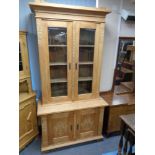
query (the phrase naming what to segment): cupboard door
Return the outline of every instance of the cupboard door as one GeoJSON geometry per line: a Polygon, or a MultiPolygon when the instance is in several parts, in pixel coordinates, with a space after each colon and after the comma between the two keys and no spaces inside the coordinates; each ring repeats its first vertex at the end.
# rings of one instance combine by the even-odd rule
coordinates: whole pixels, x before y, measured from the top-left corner
{"type": "Polygon", "coordinates": [[[81,139],[88,138],[90,137],[97,136],[98,132],[98,128],[99,116],[99,112],[97,108],[93,108],[95,109],[89,109],[78,111],[77,112],[77,121],[76,125],[77,135],[77,139],[81,139]]]}
{"type": "Polygon", "coordinates": [[[97,24],[93,23],[83,22],[76,22],[75,26],[75,30],[76,32],[74,37],[75,37],[75,82],[74,81],[75,89],[75,99],[86,99],[94,96],[95,92],[96,80],[97,59],[98,51],[98,40],[97,42],[98,36],[98,31],[97,24]]]}
{"type": "Polygon", "coordinates": [[[48,132],[48,145],[53,144],[58,144],[70,141],[72,140],[74,131],[74,113],[72,112],[64,112],[66,113],[52,114],[47,116],[48,132]]]}
{"type": "Polygon", "coordinates": [[[71,92],[72,86],[72,70],[71,72],[72,66],[72,23],[70,22],[49,21],[48,21],[46,21],[45,28],[46,30],[44,36],[46,39],[45,43],[44,41],[44,45],[46,44],[47,47],[43,54],[43,58],[44,56],[46,62],[41,65],[46,65],[46,71],[43,71],[42,78],[44,79],[44,76],[47,76],[46,80],[43,80],[46,83],[43,83],[44,90],[47,91],[47,96],[43,95],[44,98],[48,97],[47,98],[47,102],[56,101],[58,101],[71,100],[71,96],[72,90],[71,92]]]}
{"type": "Polygon", "coordinates": [[[36,102],[35,104],[35,98],[22,102],[24,103],[20,103],[19,120],[19,135],[20,145],[20,149],[24,147],[28,142],[30,142],[33,137],[36,136],[37,132],[36,111],[35,106],[36,102]]]}

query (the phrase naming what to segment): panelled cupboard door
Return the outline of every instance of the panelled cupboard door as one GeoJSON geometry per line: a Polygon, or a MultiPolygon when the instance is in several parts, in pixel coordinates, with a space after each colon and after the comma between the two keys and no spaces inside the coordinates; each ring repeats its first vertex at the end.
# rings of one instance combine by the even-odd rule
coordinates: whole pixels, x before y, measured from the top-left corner
{"type": "Polygon", "coordinates": [[[72,140],[74,132],[74,112],[64,112],[66,113],[52,114],[47,116],[48,132],[48,143],[49,145],[54,144],[58,144],[70,141],[72,140]]]}
{"type": "Polygon", "coordinates": [[[82,139],[91,137],[96,136],[97,136],[98,132],[99,115],[99,111],[98,108],[93,108],[95,109],[89,109],[77,111],[76,119],[77,121],[76,130],[77,128],[77,136],[76,134],[77,139],[82,139]]]}
{"type": "MultiPolygon", "coordinates": [[[[44,30],[45,34],[43,34],[44,38],[45,38],[44,45],[47,47],[44,52],[43,56],[46,57],[45,60],[47,62],[41,65],[46,65],[45,72],[46,73],[41,75],[43,76],[47,76],[47,80],[45,84],[48,84],[43,88],[47,89],[47,103],[53,101],[55,102],[60,101],[71,100],[72,94],[72,43],[72,22],[52,21],[45,21],[45,25],[44,30]]],[[[45,97],[46,99],[46,96],[42,96],[45,97]]]]}
{"type": "Polygon", "coordinates": [[[32,99],[25,101],[22,103],[20,103],[19,112],[19,135],[20,145],[20,149],[34,137],[37,133],[36,115],[35,102],[35,98],[33,99],[32,97],[32,99]]]}
{"type": "Polygon", "coordinates": [[[81,99],[87,99],[94,98],[96,91],[95,86],[96,88],[97,73],[96,75],[97,67],[98,48],[99,28],[96,23],[84,22],[74,22],[74,30],[73,34],[74,40],[74,47],[75,45],[74,52],[75,57],[74,64],[74,80],[74,100],[81,99]]]}

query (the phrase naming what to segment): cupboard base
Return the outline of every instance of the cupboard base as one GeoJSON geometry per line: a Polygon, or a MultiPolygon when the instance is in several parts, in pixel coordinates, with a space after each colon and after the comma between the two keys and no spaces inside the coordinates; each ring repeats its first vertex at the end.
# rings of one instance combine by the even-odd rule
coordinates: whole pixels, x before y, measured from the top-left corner
{"type": "Polygon", "coordinates": [[[37,132],[30,137],[29,138],[28,140],[23,142],[24,143],[21,143],[19,147],[19,151],[23,150],[26,146],[27,145],[38,135],[38,132],[37,132]]]}
{"type": "Polygon", "coordinates": [[[101,136],[97,136],[89,138],[87,138],[79,140],[68,142],[61,144],[51,145],[45,147],[43,146],[42,145],[41,150],[42,152],[50,150],[59,148],[63,147],[77,144],[87,142],[96,140],[100,140],[104,138],[102,135],[101,136]]]}
{"type": "Polygon", "coordinates": [[[104,100],[99,98],[100,99],[96,99],[81,101],[74,103],[55,104],[38,106],[38,114],[41,114],[42,134],[42,144],[41,151],[45,151],[58,148],[67,146],[84,142],[101,139],[103,138],[102,133],[103,118],[104,114],[104,109],[107,104],[104,100]]]}

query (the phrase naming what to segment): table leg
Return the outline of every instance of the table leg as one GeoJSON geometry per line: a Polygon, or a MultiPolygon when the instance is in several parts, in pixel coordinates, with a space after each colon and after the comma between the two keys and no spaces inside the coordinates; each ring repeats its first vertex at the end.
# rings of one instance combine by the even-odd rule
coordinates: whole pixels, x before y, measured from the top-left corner
{"type": "Polygon", "coordinates": [[[124,134],[125,138],[125,142],[123,150],[123,155],[127,155],[128,144],[129,136],[128,130],[126,128],[125,132],[125,136],[124,134]]]}
{"type": "Polygon", "coordinates": [[[118,151],[118,155],[121,155],[123,144],[123,138],[125,131],[125,125],[123,121],[121,121],[121,130],[120,128],[121,133],[121,137],[119,142],[118,151]]]}

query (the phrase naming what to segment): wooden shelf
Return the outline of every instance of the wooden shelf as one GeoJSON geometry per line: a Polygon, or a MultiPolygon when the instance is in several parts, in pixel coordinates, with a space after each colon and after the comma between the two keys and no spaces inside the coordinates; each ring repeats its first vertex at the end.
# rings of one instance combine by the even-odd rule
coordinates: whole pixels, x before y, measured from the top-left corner
{"type": "Polygon", "coordinates": [[[79,45],[79,47],[94,47],[94,45],[79,45]]]}
{"type": "Polygon", "coordinates": [[[92,77],[80,77],[78,81],[92,81],[92,77]]]}
{"type": "Polygon", "coordinates": [[[38,106],[38,110],[37,114],[38,116],[43,115],[51,114],[56,113],[72,111],[84,109],[99,107],[108,106],[108,104],[105,100],[100,97],[99,98],[93,99],[84,100],[80,101],[71,101],[61,102],[53,104],[54,103],[45,104],[41,104],[41,101],[39,101],[38,106]]]}
{"type": "Polygon", "coordinates": [[[53,63],[48,64],[51,66],[58,66],[67,65],[67,63],[63,62],[55,62],[53,63]]]}
{"type": "Polygon", "coordinates": [[[127,61],[122,62],[125,64],[132,65],[133,65],[133,62],[127,61]]]}
{"type": "Polygon", "coordinates": [[[126,54],[128,52],[126,51],[119,51],[122,53],[126,54]]]}
{"type": "Polygon", "coordinates": [[[120,80],[118,81],[124,80],[120,77],[116,76],[116,80],[120,80]]]}
{"type": "Polygon", "coordinates": [[[86,61],[84,62],[79,62],[79,65],[86,65],[93,64],[93,62],[91,61],[86,61]]]}
{"type": "Polygon", "coordinates": [[[62,83],[67,82],[67,79],[63,78],[60,78],[56,79],[52,79],[51,78],[50,83],[62,83]]]}
{"type": "Polygon", "coordinates": [[[47,45],[50,47],[67,47],[67,45],[47,45]]]}
{"type": "Polygon", "coordinates": [[[121,68],[121,72],[126,73],[133,73],[133,71],[129,69],[127,69],[123,67],[121,68]]]}
{"type": "Polygon", "coordinates": [[[130,93],[132,92],[127,88],[121,84],[116,87],[115,88],[115,94],[118,95],[130,93]]]}
{"type": "Polygon", "coordinates": [[[121,82],[121,85],[125,86],[128,90],[133,91],[134,87],[134,85],[132,81],[128,82],[121,82]]]}
{"type": "Polygon", "coordinates": [[[19,103],[21,103],[35,96],[35,93],[19,93],[19,103]]]}
{"type": "Polygon", "coordinates": [[[128,45],[127,50],[128,51],[136,52],[135,51],[135,46],[133,45],[128,45]]]}

